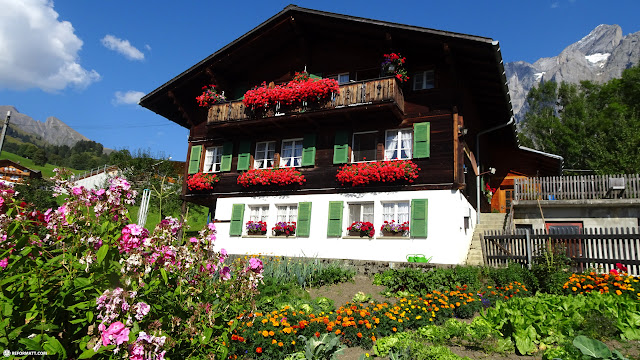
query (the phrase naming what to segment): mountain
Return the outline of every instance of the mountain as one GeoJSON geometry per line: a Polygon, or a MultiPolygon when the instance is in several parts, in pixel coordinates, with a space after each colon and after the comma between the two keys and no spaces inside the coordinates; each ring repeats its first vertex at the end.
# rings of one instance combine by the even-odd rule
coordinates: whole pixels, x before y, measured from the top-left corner
{"type": "Polygon", "coordinates": [[[532,64],[524,61],[506,63],[505,68],[513,109],[517,119],[521,120],[526,110],[526,97],[530,89],[542,81],[548,81],[578,83],[584,80],[588,80],[601,83],[621,76],[623,70],[631,67],[640,61],[640,31],[623,37],[621,27],[617,25],[602,25],[598,26],[579,41],[568,46],[557,57],[541,58],[532,64]]]}
{"type": "Polygon", "coordinates": [[[35,120],[29,116],[21,113],[14,106],[0,106],[0,119],[4,121],[7,111],[11,111],[10,126],[14,126],[27,133],[35,135],[38,138],[52,145],[67,145],[71,147],[80,140],[89,141],[89,139],[73,129],[56,117],[48,117],[45,122],[35,120]]]}

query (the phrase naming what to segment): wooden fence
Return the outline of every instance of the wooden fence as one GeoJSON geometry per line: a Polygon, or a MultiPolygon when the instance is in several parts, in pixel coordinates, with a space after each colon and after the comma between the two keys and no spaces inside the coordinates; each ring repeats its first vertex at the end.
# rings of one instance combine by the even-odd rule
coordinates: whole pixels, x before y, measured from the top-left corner
{"type": "Polygon", "coordinates": [[[253,118],[278,116],[294,114],[309,111],[327,110],[374,103],[389,102],[394,102],[403,113],[404,111],[404,97],[398,80],[394,77],[388,77],[384,78],[361,81],[340,85],[339,89],[339,93],[334,95],[331,99],[317,104],[312,103],[299,106],[293,108],[271,109],[263,113],[255,114],[245,107],[242,101],[234,101],[211,105],[208,114],[208,123],[233,120],[245,120],[253,118]]]}
{"type": "Polygon", "coordinates": [[[592,268],[597,268],[607,272],[615,267],[616,262],[627,266],[629,274],[640,275],[640,232],[638,228],[605,228],[603,229],[584,229],[579,233],[559,233],[543,231],[527,232],[523,231],[515,234],[500,232],[488,232],[483,234],[482,247],[485,264],[491,266],[506,266],[508,262],[518,262],[529,266],[535,257],[541,254],[549,246],[555,247],[561,246],[572,261],[573,270],[579,272],[592,268]]]}
{"type": "Polygon", "coordinates": [[[545,177],[533,178],[519,178],[515,179],[514,190],[514,200],[582,200],[616,198],[635,199],[640,198],[640,175],[636,174],[624,174],[622,175],[596,175],[574,176],[545,177]]]}

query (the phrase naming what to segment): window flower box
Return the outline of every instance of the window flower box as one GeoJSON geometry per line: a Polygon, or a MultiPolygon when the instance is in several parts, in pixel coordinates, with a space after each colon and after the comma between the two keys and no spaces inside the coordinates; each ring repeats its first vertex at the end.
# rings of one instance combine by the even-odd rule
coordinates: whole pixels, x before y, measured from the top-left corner
{"type": "Polygon", "coordinates": [[[272,232],[274,236],[284,236],[286,237],[290,236],[294,236],[296,232],[296,222],[277,222],[275,226],[272,228],[272,232]]]}
{"type": "Polygon", "coordinates": [[[340,168],[336,175],[336,180],[344,186],[357,186],[371,184],[378,184],[383,183],[388,184],[400,181],[405,181],[412,183],[417,179],[420,168],[410,160],[395,160],[391,161],[375,162],[349,164],[345,165],[340,168]]]}
{"type": "Polygon", "coordinates": [[[267,230],[267,226],[266,222],[262,221],[248,221],[245,226],[248,235],[265,235],[267,230]]]}
{"type": "Polygon", "coordinates": [[[408,221],[403,223],[396,223],[394,219],[391,222],[385,221],[383,225],[381,226],[380,230],[384,236],[393,237],[402,237],[408,234],[410,230],[408,221]]]}
{"type": "Polygon", "coordinates": [[[237,179],[237,183],[243,187],[260,186],[267,186],[271,185],[280,186],[284,186],[296,184],[301,185],[305,183],[306,181],[305,177],[298,171],[293,168],[285,167],[286,168],[268,169],[252,169],[242,173],[237,179]]]}
{"type": "Polygon", "coordinates": [[[369,222],[356,221],[351,224],[347,229],[350,236],[356,236],[372,238],[374,236],[375,232],[373,224],[369,222]]]}
{"type": "Polygon", "coordinates": [[[215,184],[220,181],[219,175],[199,172],[192,175],[188,176],[186,183],[189,190],[193,192],[194,191],[205,191],[212,190],[215,184]]]}
{"type": "Polygon", "coordinates": [[[312,103],[330,99],[332,95],[339,93],[339,86],[337,81],[333,79],[318,79],[310,78],[309,73],[303,72],[301,73],[296,73],[294,79],[286,84],[282,85],[267,85],[265,81],[260,86],[246,92],[242,101],[245,106],[255,112],[273,111],[282,107],[294,107],[303,105],[305,103],[312,103]]]}

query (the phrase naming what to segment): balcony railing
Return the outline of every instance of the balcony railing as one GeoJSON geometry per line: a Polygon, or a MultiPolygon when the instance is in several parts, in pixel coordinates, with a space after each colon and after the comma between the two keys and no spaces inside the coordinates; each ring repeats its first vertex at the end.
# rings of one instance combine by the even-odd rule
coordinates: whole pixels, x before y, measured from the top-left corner
{"type": "Polygon", "coordinates": [[[636,174],[626,174],[624,175],[595,175],[527,178],[516,178],[514,185],[514,200],[586,200],[619,198],[628,199],[636,199],[640,198],[640,175],[636,174]]]}
{"type": "Polygon", "coordinates": [[[209,110],[208,115],[208,123],[234,120],[243,120],[288,115],[310,111],[319,111],[343,108],[355,106],[388,102],[395,104],[401,112],[404,112],[404,97],[398,81],[393,77],[354,82],[348,84],[340,85],[340,91],[330,100],[318,103],[311,103],[294,108],[282,109],[272,109],[264,113],[259,114],[255,114],[249,109],[245,107],[242,101],[234,101],[223,103],[213,105],[209,110]]]}

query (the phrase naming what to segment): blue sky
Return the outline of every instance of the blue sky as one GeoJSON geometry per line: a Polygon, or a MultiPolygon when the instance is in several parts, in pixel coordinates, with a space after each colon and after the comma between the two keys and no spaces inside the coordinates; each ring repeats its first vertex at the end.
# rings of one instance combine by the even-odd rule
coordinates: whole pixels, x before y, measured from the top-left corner
{"type": "MultiPolygon", "coordinates": [[[[188,131],[136,104],[138,99],[256,26],[284,8],[290,1],[232,1],[118,0],[94,1],[0,0],[0,105],[13,105],[21,112],[41,121],[53,115],[89,138],[113,149],[149,150],[154,156],[185,160],[188,131]]],[[[500,41],[504,62],[520,60],[532,62],[541,57],[555,56],[567,46],[583,37],[599,24],[619,24],[625,34],[639,31],[640,0],[623,0],[610,2],[579,0],[493,0],[365,1],[303,0],[294,4],[314,9],[487,37],[500,41]]]]}

